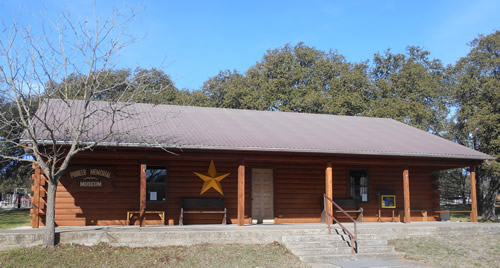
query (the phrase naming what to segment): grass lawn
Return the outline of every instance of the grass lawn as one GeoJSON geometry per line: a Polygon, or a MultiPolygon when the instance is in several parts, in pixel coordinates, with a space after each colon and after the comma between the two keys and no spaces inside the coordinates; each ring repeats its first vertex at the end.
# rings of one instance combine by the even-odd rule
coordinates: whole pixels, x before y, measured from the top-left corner
{"type": "Polygon", "coordinates": [[[22,209],[16,210],[18,209],[6,210],[2,209],[1,211],[0,209],[0,229],[7,229],[22,226],[26,226],[30,225],[31,218],[29,209],[22,209]]]}
{"type": "Polygon", "coordinates": [[[227,245],[219,245],[207,244],[191,246],[180,246],[141,248],[119,247],[112,247],[106,244],[101,244],[91,247],[76,245],[59,245],[52,249],[46,249],[39,247],[21,248],[0,252],[0,267],[181,267],[301,267],[308,267],[281,245],[277,243],[262,245],[243,245],[239,244],[227,245]]]}
{"type": "Polygon", "coordinates": [[[437,267],[500,267],[500,234],[483,234],[457,233],[457,234],[442,236],[431,236],[412,238],[397,239],[389,241],[391,245],[395,246],[396,250],[407,253],[405,258],[416,261],[423,264],[431,265],[437,267]]]}

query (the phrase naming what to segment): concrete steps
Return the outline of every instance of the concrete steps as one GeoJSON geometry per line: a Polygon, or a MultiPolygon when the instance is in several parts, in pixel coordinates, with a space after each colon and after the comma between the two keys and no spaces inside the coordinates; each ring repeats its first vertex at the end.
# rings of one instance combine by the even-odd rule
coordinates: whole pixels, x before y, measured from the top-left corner
{"type": "MultiPolygon", "coordinates": [[[[286,242],[287,245],[292,248],[311,248],[332,247],[349,247],[350,249],[350,242],[346,241],[335,241],[331,240],[333,241],[320,241],[298,242],[286,242]]],[[[387,245],[387,240],[359,240],[358,242],[358,246],[361,247],[379,246],[383,246],[387,245]]]]}
{"type": "MultiPolygon", "coordinates": [[[[296,253],[299,255],[312,255],[317,254],[321,255],[336,254],[351,254],[351,248],[346,246],[340,247],[330,247],[308,248],[303,248],[293,249],[294,254],[296,253]]],[[[380,253],[390,253],[394,251],[394,248],[391,246],[385,245],[387,246],[378,246],[358,247],[358,254],[363,253],[373,253],[375,252],[380,253]]]]}
{"type": "Polygon", "coordinates": [[[286,235],[282,237],[282,242],[291,252],[297,256],[304,262],[312,264],[324,263],[325,264],[335,261],[365,260],[368,259],[397,259],[403,257],[405,253],[396,252],[393,246],[388,245],[387,238],[381,236],[380,229],[372,228],[358,229],[357,253],[352,255],[349,236],[341,229],[333,229],[330,235],[326,232],[322,234],[306,234],[286,235]]]}

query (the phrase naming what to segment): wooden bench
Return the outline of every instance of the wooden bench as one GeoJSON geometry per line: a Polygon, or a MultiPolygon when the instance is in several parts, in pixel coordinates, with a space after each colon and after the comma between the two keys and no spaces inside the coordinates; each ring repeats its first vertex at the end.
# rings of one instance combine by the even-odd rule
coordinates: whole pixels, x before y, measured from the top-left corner
{"type": "Polygon", "coordinates": [[[201,214],[206,213],[218,213],[223,214],[222,224],[226,224],[226,218],[227,210],[224,205],[224,198],[183,198],[180,202],[181,209],[180,210],[179,225],[183,225],[184,214],[201,213],[201,214]],[[220,208],[223,210],[205,210],[202,208],[220,208]]]}
{"type": "MultiPolygon", "coordinates": [[[[162,225],[165,225],[165,212],[163,211],[145,211],[145,214],[157,214],[160,218],[162,222],[162,225]]],[[[140,211],[127,211],[127,219],[126,224],[129,225],[130,225],[130,220],[133,218],[134,214],[140,214],[140,211]]]]}
{"type": "MultiPolygon", "coordinates": [[[[392,218],[391,222],[398,222],[396,218],[395,211],[395,209],[394,208],[390,208],[392,214],[391,218],[392,218]]],[[[378,214],[378,218],[377,222],[383,222],[382,219],[382,212],[383,212],[382,208],[379,207],[378,214]]],[[[385,212],[386,211],[389,210],[384,208],[385,212]]],[[[399,219],[399,216],[398,217],[399,219]]]]}
{"type": "Polygon", "coordinates": [[[444,220],[450,220],[450,214],[453,213],[469,213],[471,218],[472,218],[472,212],[471,210],[463,211],[453,211],[447,210],[444,210],[440,211],[434,211],[434,213],[439,213],[441,214],[440,217],[442,221],[444,216],[443,214],[448,214],[448,218],[444,220]]]}
{"type": "MultiPolygon", "coordinates": [[[[413,212],[418,212],[420,213],[422,217],[422,221],[425,222],[427,222],[427,210],[410,210],[410,215],[413,212]]],[[[404,219],[404,210],[399,210],[399,215],[401,223],[404,219]]]]}
{"type": "MultiPolygon", "coordinates": [[[[363,208],[359,206],[359,202],[357,200],[353,199],[337,199],[333,198],[334,202],[338,204],[347,213],[357,213],[356,217],[354,217],[357,222],[363,222],[363,208]],[[356,208],[354,209],[344,209],[344,207],[351,208],[356,208]]],[[[339,210],[334,211],[338,213],[342,212],[339,210]]]]}

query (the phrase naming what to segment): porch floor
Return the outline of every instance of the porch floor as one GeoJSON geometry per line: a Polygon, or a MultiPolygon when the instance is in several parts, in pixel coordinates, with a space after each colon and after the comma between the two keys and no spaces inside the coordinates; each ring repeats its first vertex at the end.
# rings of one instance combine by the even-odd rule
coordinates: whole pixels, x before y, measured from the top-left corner
{"type": "MultiPolygon", "coordinates": [[[[131,231],[132,232],[164,232],[162,231],[176,232],[197,231],[195,232],[218,231],[231,231],[242,232],[259,230],[260,231],[274,231],[297,230],[326,229],[327,225],[324,223],[295,223],[291,224],[285,223],[266,223],[264,224],[247,224],[243,226],[239,226],[236,224],[216,224],[178,225],[148,225],[142,228],[138,225],[132,225],[128,226],[122,225],[98,226],[64,226],[56,227],[56,233],[100,231],[115,232],[131,231]]],[[[481,223],[459,222],[437,222],[413,222],[409,224],[405,224],[400,222],[367,222],[357,223],[358,229],[370,228],[371,229],[382,229],[392,228],[403,229],[434,228],[440,227],[440,228],[492,226],[497,225],[500,227],[500,223],[481,223]]],[[[32,228],[28,226],[24,226],[11,229],[0,230],[0,234],[11,233],[22,233],[31,234],[42,233],[45,229],[44,225],[39,228],[32,228]]],[[[341,223],[349,229],[353,227],[353,223],[341,223]]],[[[339,224],[332,224],[332,228],[339,228],[339,224]]]]}

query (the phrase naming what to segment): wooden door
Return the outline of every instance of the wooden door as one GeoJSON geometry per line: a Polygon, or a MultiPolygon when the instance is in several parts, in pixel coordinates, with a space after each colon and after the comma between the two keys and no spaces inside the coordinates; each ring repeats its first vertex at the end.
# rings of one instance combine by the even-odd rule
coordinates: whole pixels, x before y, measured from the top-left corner
{"type": "Polygon", "coordinates": [[[273,169],[265,169],[253,168],[252,171],[252,219],[254,223],[270,222],[274,222],[274,209],[273,186],[273,169]]]}

